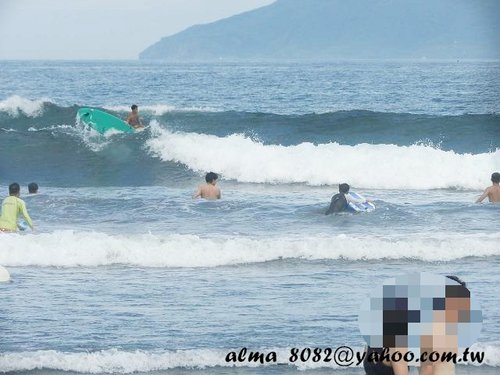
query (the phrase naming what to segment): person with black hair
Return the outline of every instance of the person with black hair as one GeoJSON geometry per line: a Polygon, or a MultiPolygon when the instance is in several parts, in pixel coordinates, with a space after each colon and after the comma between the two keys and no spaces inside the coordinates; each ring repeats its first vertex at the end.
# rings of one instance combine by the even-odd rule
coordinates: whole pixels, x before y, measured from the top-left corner
{"type": "MultiPolygon", "coordinates": [[[[433,310],[444,318],[443,320],[438,319],[433,324],[439,326],[432,328],[439,332],[446,331],[446,335],[442,335],[436,340],[433,335],[426,336],[421,336],[421,350],[428,353],[435,352],[443,355],[446,353],[458,353],[458,348],[457,323],[470,323],[470,292],[467,288],[467,284],[458,277],[453,275],[448,275],[445,277],[453,281],[458,284],[447,284],[445,287],[445,296],[444,303],[440,306],[438,302],[433,310]],[[446,328],[443,329],[443,324],[446,328]]],[[[419,375],[455,375],[455,365],[453,362],[441,361],[421,361],[419,375]]]]}
{"type": "Polygon", "coordinates": [[[20,187],[18,183],[13,183],[9,185],[9,196],[3,200],[1,211],[0,222],[0,232],[13,232],[17,231],[18,227],[17,221],[20,214],[22,214],[25,220],[29,226],[33,229],[33,224],[31,219],[26,208],[25,202],[20,198],[20,187]]]}
{"type": "Polygon", "coordinates": [[[477,199],[476,203],[481,203],[488,196],[489,202],[496,203],[500,202],[500,173],[496,172],[491,175],[491,178],[492,186],[486,188],[482,195],[477,199]]]}
{"type": "Polygon", "coordinates": [[[364,203],[369,201],[365,199],[360,199],[352,197],[349,193],[350,187],[347,183],[343,183],[339,185],[339,192],[332,197],[331,202],[329,207],[325,213],[325,215],[329,215],[335,213],[341,212],[346,210],[350,202],[355,203],[364,203]]]}
{"type": "Polygon", "coordinates": [[[37,183],[33,182],[28,185],[28,190],[29,194],[36,194],[38,193],[38,189],[39,187],[37,183]]]}
{"type": "Polygon", "coordinates": [[[216,186],[218,175],[213,172],[208,172],[205,177],[206,184],[200,185],[197,190],[193,196],[193,199],[200,197],[205,199],[212,200],[221,199],[221,193],[220,188],[216,186]]]}
{"type": "MultiPolygon", "coordinates": [[[[363,362],[365,374],[370,375],[408,375],[410,371],[408,364],[404,361],[394,362],[390,360],[397,351],[403,355],[410,350],[403,344],[401,348],[396,347],[398,338],[407,338],[409,331],[410,316],[412,323],[421,322],[419,310],[417,315],[409,314],[407,297],[383,297],[384,308],[382,313],[383,337],[383,347],[376,348],[368,346],[363,362]]],[[[458,310],[467,310],[468,305],[470,310],[470,293],[466,286],[466,283],[456,276],[448,275],[448,279],[453,280],[456,284],[445,283],[445,298],[442,306],[437,303],[432,307],[433,314],[438,311],[446,317],[442,320],[437,319],[436,324],[467,322],[467,314],[463,314],[462,321],[459,316],[458,310]]],[[[419,375],[454,374],[455,365],[451,362],[420,361],[419,375]]],[[[419,336],[421,352],[430,353],[434,351],[441,352],[444,348],[434,347],[434,334],[419,336]],[[431,345],[426,348],[425,343],[430,341],[431,345]]],[[[453,333],[440,334],[436,333],[439,338],[441,347],[443,337],[453,337],[453,333]]],[[[454,353],[457,348],[449,347],[449,352],[454,353]]],[[[449,332],[457,332],[455,328],[449,332]]]]}
{"type": "Polygon", "coordinates": [[[141,128],[145,128],[144,127],[139,117],[138,105],[134,104],[131,107],[131,114],[130,112],[126,120],[126,121],[129,125],[135,129],[141,128]]]}

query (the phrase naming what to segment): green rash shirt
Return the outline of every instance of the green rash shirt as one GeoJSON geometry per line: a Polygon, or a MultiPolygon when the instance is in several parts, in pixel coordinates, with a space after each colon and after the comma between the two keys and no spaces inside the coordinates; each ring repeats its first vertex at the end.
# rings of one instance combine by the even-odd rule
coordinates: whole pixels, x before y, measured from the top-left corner
{"type": "Polygon", "coordinates": [[[33,228],[32,221],[27,211],[26,206],[24,201],[19,198],[15,196],[10,196],[5,198],[2,204],[1,214],[0,221],[0,229],[10,230],[14,231],[18,229],[17,224],[17,220],[20,214],[23,214],[24,218],[30,227],[33,228]]]}

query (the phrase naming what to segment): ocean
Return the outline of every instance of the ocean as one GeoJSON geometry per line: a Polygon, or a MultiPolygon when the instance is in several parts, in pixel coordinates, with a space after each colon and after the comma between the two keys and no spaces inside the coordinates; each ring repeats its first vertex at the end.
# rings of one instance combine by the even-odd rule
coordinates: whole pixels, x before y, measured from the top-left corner
{"type": "Polygon", "coordinates": [[[363,374],[362,367],[342,367],[331,362],[289,362],[290,348],[334,348],[344,345],[362,350],[364,343],[356,323],[359,308],[374,286],[391,277],[415,270],[461,277],[482,306],[484,321],[481,336],[472,349],[485,352],[484,364],[457,365],[458,374],[496,374],[500,372],[500,232],[500,205],[474,203],[500,166],[500,62],[461,61],[347,61],[327,63],[251,63],[173,64],[138,61],[0,61],[0,192],[6,197],[10,182],[19,182],[36,231],[0,235],[0,264],[10,270],[12,281],[0,284],[0,373],[61,374],[363,374]],[[137,104],[146,130],[132,134],[98,134],[77,122],[76,114],[79,107],[97,107],[124,118],[131,104],[137,104]],[[378,207],[369,213],[324,216],[332,195],[344,181],[378,207]],[[220,174],[221,200],[214,203],[190,198],[209,170],[220,174]],[[242,349],[278,353],[278,363],[227,363],[226,353],[242,349]],[[40,186],[40,194],[28,196],[26,185],[35,180],[40,186]]]}

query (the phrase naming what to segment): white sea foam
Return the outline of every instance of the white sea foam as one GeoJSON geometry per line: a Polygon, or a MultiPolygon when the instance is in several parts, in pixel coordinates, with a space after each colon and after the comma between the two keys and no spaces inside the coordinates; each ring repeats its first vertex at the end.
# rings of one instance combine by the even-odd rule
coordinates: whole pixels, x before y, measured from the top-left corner
{"type": "Polygon", "coordinates": [[[44,103],[51,101],[45,98],[32,100],[15,95],[7,98],[7,99],[0,101],[0,111],[6,112],[13,117],[17,117],[22,114],[31,117],[37,117],[43,114],[44,103]]]}
{"type": "MultiPolygon", "coordinates": [[[[210,107],[178,107],[173,105],[163,104],[155,104],[151,105],[140,105],[138,109],[142,112],[147,112],[151,113],[156,116],[160,116],[166,113],[173,112],[173,111],[180,112],[215,112],[219,111],[210,107]]],[[[130,112],[130,105],[117,105],[115,106],[104,106],[103,108],[111,111],[120,112],[130,112]]]]}
{"type": "Polygon", "coordinates": [[[426,261],[448,261],[473,256],[478,257],[499,256],[500,252],[498,245],[500,235],[445,235],[427,235],[381,238],[340,235],[325,237],[297,238],[266,238],[228,237],[204,238],[194,235],[114,235],[92,232],[57,231],[52,233],[32,234],[4,234],[0,236],[0,263],[4,266],[53,266],[70,267],[101,266],[117,264],[133,265],[147,267],[208,267],[263,262],[275,260],[296,258],[312,260],[323,259],[373,260],[380,259],[414,259],[426,261]]]}
{"type": "Polygon", "coordinates": [[[75,128],[74,127],[69,125],[55,125],[51,126],[38,128],[32,127],[28,128],[28,131],[31,132],[50,131],[66,130],[71,129],[71,130],[75,128]]]}
{"type": "MultiPolygon", "coordinates": [[[[485,353],[483,365],[488,365],[494,367],[500,367],[500,342],[491,342],[489,343],[477,343],[471,346],[470,350],[476,352],[483,352],[485,353]]],[[[473,365],[478,365],[478,363],[469,362],[466,364],[473,365]]]]}
{"type": "Polygon", "coordinates": [[[356,187],[391,189],[423,189],[446,188],[482,189],[489,184],[489,175],[500,166],[500,149],[490,153],[474,154],[460,154],[453,151],[445,151],[425,145],[400,146],[388,144],[360,144],[352,146],[335,143],[320,144],[304,143],[290,146],[274,145],[267,145],[240,134],[235,134],[224,137],[194,133],[173,132],[163,129],[153,123],[152,128],[154,137],[147,141],[147,146],[152,153],[165,161],[180,162],[196,172],[214,171],[221,173],[225,179],[232,179],[242,182],[265,183],[304,183],[312,185],[334,185],[345,181],[356,187]]]}
{"type": "Polygon", "coordinates": [[[73,127],[74,132],[73,134],[80,138],[85,145],[91,150],[95,152],[99,152],[106,147],[112,142],[112,137],[116,135],[121,135],[124,133],[114,129],[108,131],[103,134],[98,133],[96,130],[80,121],[77,115],[76,123],[76,127],[73,127]]]}
{"type": "MultiPolygon", "coordinates": [[[[0,372],[44,370],[54,370],[87,373],[113,373],[126,374],[138,372],[143,372],[161,371],[178,368],[202,369],[218,367],[246,367],[267,366],[263,364],[251,362],[235,363],[225,361],[226,354],[231,350],[215,349],[200,349],[169,351],[123,351],[115,349],[93,352],[63,352],[51,350],[9,353],[0,354],[0,372]]],[[[297,362],[293,364],[289,363],[290,348],[271,348],[261,349],[255,348],[252,350],[267,353],[273,350],[277,354],[277,364],[289,364],[300,369],[329,368],[340,368],[333,362],[314,362],[310,360],[303,363],[297,362]]],[[[497,343],[482,343],[473,345],[470,350],[475,352],[484,350],[485,354],[483,365],[488,365],[494,367],[500,367],[500,348],[497,343]]],[[[352,348],[356,351],[361,351],[361,348],[352,348]]],[[[276,365],[271,362],[268,366],[276,365]]]]}
{"type": "MultiPolygon", "coordinates": [[[[137,372],[147,372],[181,368],[194,368],[201,369],[217,367],[252,367],[263,366],[267,364],[253,363],[227,363],[225,359],[226,355],[230,350],[215,349],[201,349],[155,352],[138,350],[131,352],[121,351],[114,349],[88,353],[68,353],[50,350],[0,354],[0,372],[17,371],[27,371],[41,369],[45,369],[91,373],[116,373],[125,374],[137,372]]],[[[287,363],[289,352],[285,349],[274,349],[277,353],[278,363],[287,363]]],[[[265,349],[266,353],[273,349],[265,349]]],[[[307,367],[307,363],[300,366],[307,367]]],[[[334,367],[332,364],[327,367],[334,367]]]]}

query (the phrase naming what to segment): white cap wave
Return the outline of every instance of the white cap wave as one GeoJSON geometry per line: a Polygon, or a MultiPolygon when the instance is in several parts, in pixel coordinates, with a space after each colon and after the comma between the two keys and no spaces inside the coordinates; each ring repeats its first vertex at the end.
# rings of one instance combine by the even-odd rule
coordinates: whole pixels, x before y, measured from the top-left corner
{"type": "MultiPolygon", "coordinates": [[[[118,374],[142,373],[180,368],[197,369],[204,369],[218,367],[262,367],[267,365],[253,362],[234,363],[225,361],[226,354],[230,351],[239,351],[239,349],[217,349],[196,349],[161,351],[124,351],[113,349],[91,352],[63,352],[52,350],[43,350],[27,352],[15,352],[0,354],[0,372],[30,371],[43,369],[95,374],[102,373],[107,374],[111,373],[118,374]]],[[[276,352],[277,364],[289,364],[301,370],[320,368],[339,368],[334,362],[315,362],[311,359],[305,362],[298,361],[292,364],[287,360],[290,355],[290,348],[271,348],[259,349],[253,349],[262,353],[276,352]]],[[[470,350],[474,352],[485,352],[483,364],[495,368],[500,366],[500,349],[498,341],[488,343],[480,343],[472,345],[470,350]]],[[[362,352],[363,348],[352,348],[358,352],[362,352]]],[[[480,366],[476,363],[465,363],[469,365],[480,366]]]]}
{"type": "MultiPolygon", "coordinates": [[[[167,104],[150,104],[142,105],[138,104],[139,110],[144,113],[145,112],[151,113],[156,116],[160,116],[167,113],[172,112],[216,112],[221,111],[211,107],[203,107],[191,106],[183,107],[167,104]]],[[[102,108],[109,110],[119,112],[126,112],[131,110],[131,105],[106,105],[102,108]]]]}
{"type": "Polygon", "coordinates": [[[168,131],[152,123],[155,136],[147,141],[147,146],[151,153],[165,161],[179,162],[198,172],[214,171],[222,174],[224,178],[245,182],[278,184],[283,183],[305,183],[311,185],[333,185],[346,182],[356,187],[390,189],[428,189],[445,188],[484,189],[489,183],[489,177],[500,165],[500,149],[491,152],[478,154],[459,153],[452,151],[446,151],[427,145],[400,146],[389,144],[374,144],[342,145],[335,142],[320,144],[306,142],[289,146],[262,143],[240,134],[234,134],[223,137],[212,135],[168,131]]]}
{"type": "Polygon", "coordinates": [[[206,238],[195,235],[155,235],[151,234],[135,235],[112,235],[96,232],[57,231],[50,233],[20,235],[16,234],[4,234],[1,239],[0,254],[0,263],[4,266],[34,266],[87,267],[120,264],[147,267],[211,267],[264,262],[282,259],[345,259],[358,261],[384,259],[414,259],[426,261],[449,261],[472,256],[479,257],[500,256],[499,234],[483,234],[471,235],[426,233],[412,236],[366,237],[339,235],[305,238],[251,238],[238,236],[234,237],[214,237],[206,238]]]}
{"type": "Polygon", "coordinates": [[[7,98],[7,99],[0,101],[0,111],[6,112],[13,117],[17,117],[22,114],[31,117],[35,117],[39,116],[43,114],[43,108],[45,102],[49,102],[50,100],[46,98],[32,100],[15,95],[7,98]]]}

